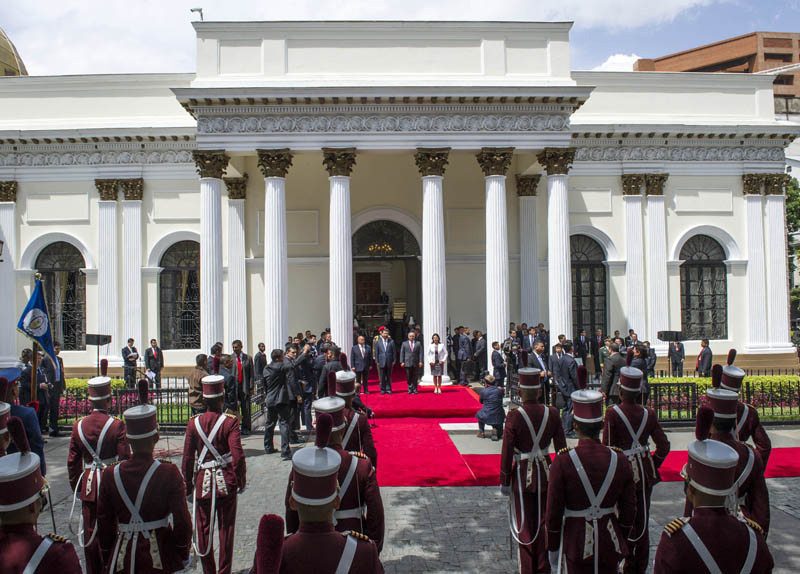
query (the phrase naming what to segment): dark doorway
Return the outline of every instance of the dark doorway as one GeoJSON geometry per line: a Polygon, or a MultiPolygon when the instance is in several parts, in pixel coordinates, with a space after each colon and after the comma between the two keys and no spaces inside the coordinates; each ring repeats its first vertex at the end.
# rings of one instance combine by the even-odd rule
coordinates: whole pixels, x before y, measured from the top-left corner
{"type": "Polygon", "coordinates": [[[607,316],[606,269],[604,264],[605,253],[599,244],[589,236],[583,235],[574,235],[570,238],[572,285],[573,321],[573,333],[565,333],[570,338],[577,336],[581,329],[586,329],[588,333],[594,333],[596,329],[601,329],[603,333],[608,333],[607,316]]]}
{"type": "Polygon", "coordinates": [[[355,305],[374,305],[380,303],[381,287],[381,277],[379,272],[356,272],[355,291],[355,305]]]}

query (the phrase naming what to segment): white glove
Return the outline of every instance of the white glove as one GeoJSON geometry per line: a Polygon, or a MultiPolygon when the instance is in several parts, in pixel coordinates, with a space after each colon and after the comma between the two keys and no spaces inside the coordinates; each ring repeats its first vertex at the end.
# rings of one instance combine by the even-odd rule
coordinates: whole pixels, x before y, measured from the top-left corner
{"type": "Polygon", "coordinates": [[[183,562],[183,571],[188,572],[192,571],[195,567],[196,559],[195,552],[191,551],[187,560],[183,562]]]}
{"type": "Polygon", "coordinates": [[[510,486],[504,485],[500,485],[500,491],[501,495],[505,496],[509,496],[510,494],[510,486]]]}
{"type": "Polygon", "coordinates": [[[551,570],[551,574],[558,574],[558,561],[559,551],[548,551],[548,557],[550,565],[551,570]]]}

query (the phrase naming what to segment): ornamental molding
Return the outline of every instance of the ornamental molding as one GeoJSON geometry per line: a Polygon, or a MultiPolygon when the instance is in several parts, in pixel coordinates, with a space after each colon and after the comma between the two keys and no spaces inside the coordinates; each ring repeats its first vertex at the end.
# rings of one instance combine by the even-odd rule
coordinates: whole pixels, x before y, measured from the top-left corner
{"type": "Polygon", "coordinates": [[[18,181],[0,181],[0,202],[16,202],[16,197],[18,189],[18,181]]]}
{"type": "Polygon", "coordinates": [[[447,164],[449,163],[449,156],[450,148],[418,148],[414,156],[415,162],[422,177],[431,176],[444,176],[447,164]]]}
{"type": "Polygon", "coordinates": [[[0,167],[37,167],[60,166],[143,165],[170,164],[193,164],[191,149],[145,150],[138,150],[106,150],[84,151],[44,151],[0,152],[0,167]]]}
{"type": "Polygon", "coordinates": [[[645,193],[649,196],[663,196],[665,184],[669,176],[668,174],[660,173],[650,173],[645,175],[645,193]]]}
{"type": "Polygon", "coordinates": [[[743,193],[746,195],[761,195],[765,176],[767,174],[753,173],[747,173],[742,175],[743,187],[743,193]]]}
{"type": "Polygon", "coordinates": [[[101,201],[116,201],[118,194],[118,180],[114,179],[95,179],[95,185],[99,193],[101,201]]]}
{"type": "Polygon", "coordinates": [[[228,165],[229,158],[224,152],[224,150],[194,150],[192,155],[195,162],[197,171],[201,178],[214,178],[221,179],[228,165]]]}
{"type": "Polygon", "coordinates": [[[789,174],[781,173],[776,174],[764,174],[764,190],[766,195],[783,195],[785,192],[785,188],[790,178],[789,174]]]}
{"type": "Polygon", "coordinates": [[[535,197],[537,194],[537,189],[542,176],[541,174],[527,175],[518,175],[516,177],[516,185],[517,195],[520,197],[535,197]]]}
{"type": "Polygon", "coordinates": [[[575,153],[575,161],[726,161],[760,161],[785,162],[784,147],[769,146],[668,146],[614,146],[578,147],[575,153]]]}
{"type": "Polygon", "coordinates": [[[329,148],[323,148],[323,165],[328,172],[330,177],[340,176],[349,177],[356,162],[356,148],[343,148],[339,149],[329,148]]]}
{"type": "Polygon", "coordinates": [[[288,148],[271,150],[257,149],[258,159],[258,165],[262,172],[264,178],[274,177],[285,178],[292,163],[292,159],[293,155],[288,148]]]}
{"type": "Polygon", "coordinates": [[[636,196],[641,195],[641,191],[645,181],[645,177],[644,174],[624,174],[621,176],[623,195],[626,196],[636,196]]]}
{"type": "Polygon", "coordinates": [[[222,178],[227,188],[229,200],[241,200],[246,199],[246,192],[247,188],[248,174],[244,173],[243,177],[222,178]]]}
{"type": "Polygon", "coordinates": [[[562,175],[567,174],[575,158],[575,148],[546,148],[536,156],[538,163],[544,167],[547,172],[548,176],[553,175],[562,175]]]}
{"type": "Polygon", "coordinates": [[[132,179],[122,179],[118,180],[120,186],[122,190],[125,201],[133,201],[137,200],[141,201],[143,198],[143,178],[136,178],[132,179]]]}
{"type": "Polygon", "coordinates": [[[513,154],[513,148],[509,147],[503,148],[483,148],[476,156],[478,162],[485,176],[505,176],[512,160],[513,154]]]}

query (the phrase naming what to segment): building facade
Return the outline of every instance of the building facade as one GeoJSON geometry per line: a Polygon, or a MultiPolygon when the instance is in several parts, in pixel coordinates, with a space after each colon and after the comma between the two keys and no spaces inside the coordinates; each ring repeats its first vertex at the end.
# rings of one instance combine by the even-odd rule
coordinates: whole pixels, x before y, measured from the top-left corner
{"type": "MultiPolygon", "coordinates": [[[[64,341],[67,365],[92,366],[96,352],[82,343],[83,333],[111,334],[115,342],[100,351],[115,365],[128,336],[143,348],[151,337],[163,343],[167,365],[189,365],[215,342],[242,339],[247,349],[282,347],[290,333],[331,327],[334,341],[348,345],[358,305],[373,305],[377,292],[402,305],[422,324],[425,339],[459,324],[482,328],[489,341],[503,341],[510,321],[542,322],[555,334],[600,328],[606,333],[631,328],[657,345],[658,330],[684,330],[689,354],[707,337],[719,352],[733,345],[751,360],[775,365],[790,360],[784,206],[785,148],[798,133],[798,126],[775,118],[771,76],[571,71],[569,63],[569,23],[335,22],[197,22],[197,71],[191,74],[0,78],[0,291],[3,316],[16,317],[30,292],[35,271],[45,278],[55,337],[64,341]]],[[[0,357],[10,363],[25,343],[9,320],[0,327],[0,357]]]]}

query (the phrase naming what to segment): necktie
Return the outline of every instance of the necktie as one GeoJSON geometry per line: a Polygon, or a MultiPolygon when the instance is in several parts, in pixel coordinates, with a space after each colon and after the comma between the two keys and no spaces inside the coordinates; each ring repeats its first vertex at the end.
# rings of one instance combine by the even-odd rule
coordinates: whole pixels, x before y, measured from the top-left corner
{"type": "Polygon", "coordinates": [[[238,371],[238,382],[243,382],[242,364],[241,359],[241,355],[237,355],[238,371]]]}
{"type": "Polygon", "coordinates": [[[363,345],[360,346],[362,357],[362,359],[365,355],[365,353],[363,345]]]}
{"type": "Polygon", "coordinates": [[[153,348],[153,354],[155,359],[157,359],[158,356],[156,348],[153,348]]]}
{"type": "Polygon", "coordinates": [[[410,344],[411,350],[412,354],[414,350],[414,343],[412,340],[410,344]]]}

